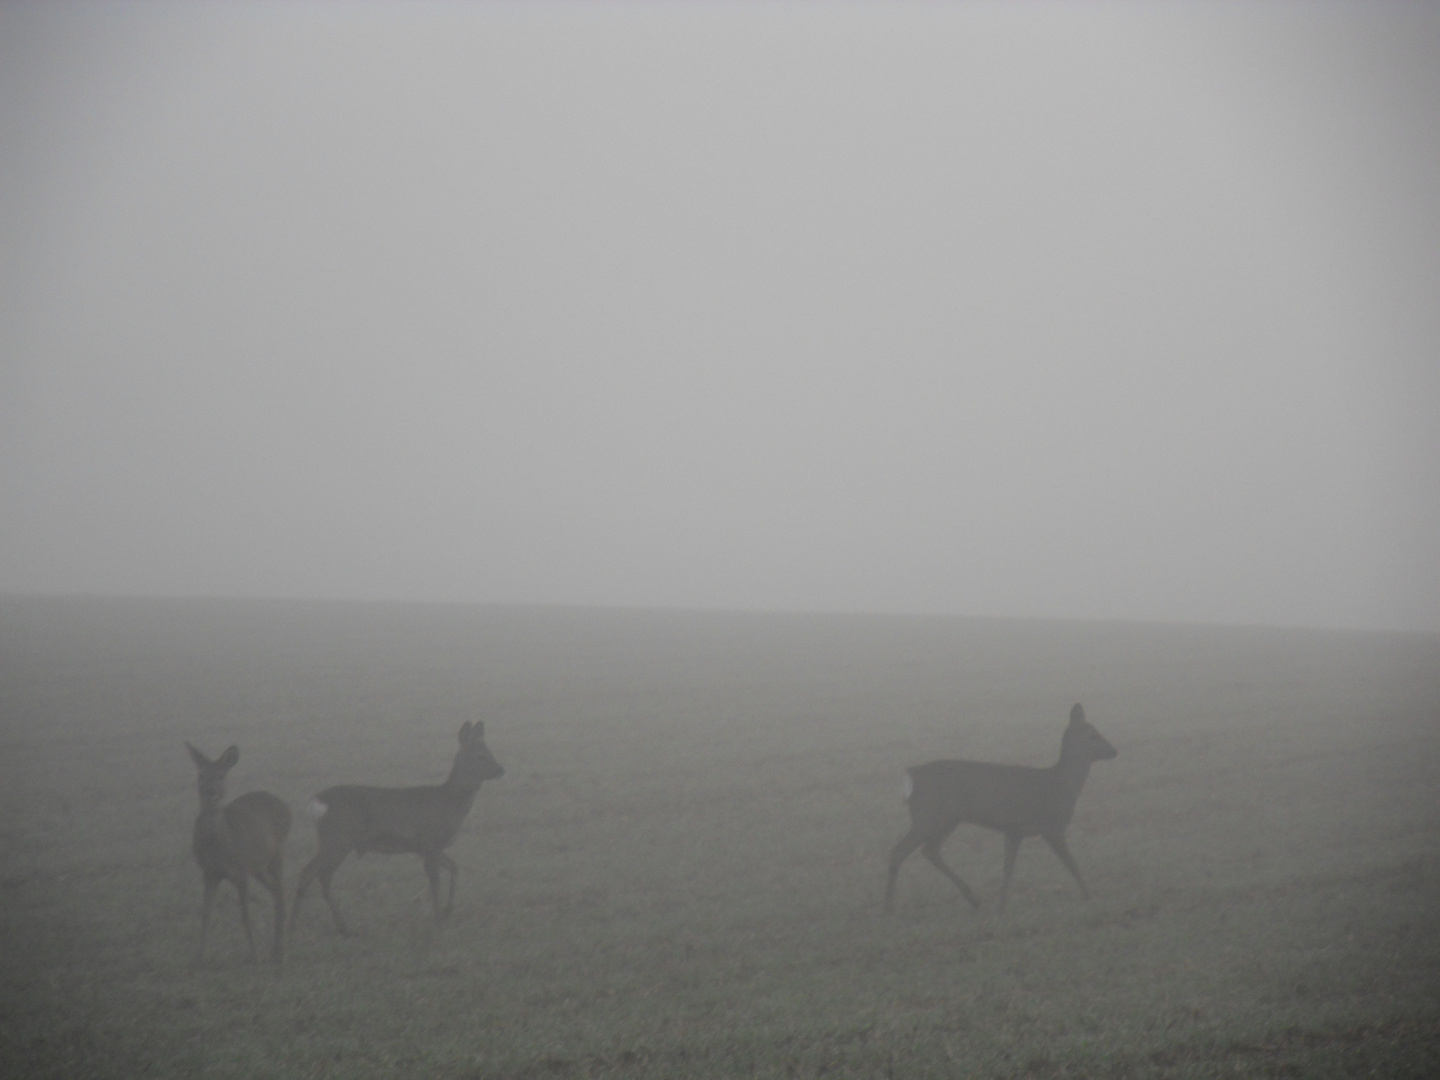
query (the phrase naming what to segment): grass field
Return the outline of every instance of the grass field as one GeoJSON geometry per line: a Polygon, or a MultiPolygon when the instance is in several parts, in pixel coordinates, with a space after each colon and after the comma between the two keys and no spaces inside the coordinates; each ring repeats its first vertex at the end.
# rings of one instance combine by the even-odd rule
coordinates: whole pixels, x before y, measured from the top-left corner
{"type": "MultiPolygon", "coordinates": [[[[1136,625],[285,603],[0,599],[0,607],[0,1073],[8,1077],[676,1077],[1440,1076],[1440,638],[1136,625]],[[197,803],[186,738],[212,754],[239,743],[229,795],[263,787],[291,804],[288,881],[315,849],[304,801],[336,781],[415,785],[444,778],[462,721],[480,717],[506,776],[484,787],[451,852],[461,868],[455,915],[435,931],[418,858],[372,855],[345,863],[334,884],[358,937],[338,938],[317,895],[292,930],[285,970],[248,962],[232,889],[221,892],[205,965],[191,968],[202,886],[188,849],[197,803]],[[945,855],[987,903],[978,915],[918,856],[904,866],[894,916],[880,914],[887,850],[909,824],[899,793],[903,766],[942,756],[1050,765],[1075,700],[1120,754],[1094,768],[1068,835],[1094,896],[1089,903],[1039,840],[1024,844],[1006,918],[994,917],[1003,850],[999,835],[962,826],[945,855]]],[[[262,958],[270,939],[263,891],[254,915],[262,958]]]]}

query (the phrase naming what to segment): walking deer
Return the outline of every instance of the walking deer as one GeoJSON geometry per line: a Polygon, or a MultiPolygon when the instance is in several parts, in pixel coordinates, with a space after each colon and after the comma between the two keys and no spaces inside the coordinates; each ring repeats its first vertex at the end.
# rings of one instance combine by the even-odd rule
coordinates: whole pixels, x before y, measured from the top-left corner
{"type": "Polygon", "coordinates": [[[301,871],[292,912],[293,927],[303,895],[317,877],[340,934],[350,934],[330,890],[334,873],[351,852],[416,853],[423,859],[436,920],[443,921],[453,907],[457,866],[443,851],[452,843],[484,780],[500,778],[505,772],[485,745],[483,724],[466,722],[459,731],[459,748],[447,779],[442,784],[402,788],[344,785],[327,788],[311,800],[307,809],[316,823],[320,850],[301,871]],[[439,893],[439,869],[445,868],[450,874],[447,902],[442,911],[439,893]]]}
{"type": "Polygon", "coordinates": [[[274,896],[275,930],[271,956],[277,965],[282,962],[285,915],[283,892],[283,848],[292,821],[288,805],[267,791],[248,792],[222,807],[226,774],[238,762],[239,750],[233,744],[214,762],[186,741],[185,745],[197,769],[200,810],[193,831],[193,854],[203,873],[204,889],[200,940],[194,963],[199,964],[204,953],[212,905],[221,882],[231,880],[238,891],[241,916],[252,961],[256,955],[248,907],[248,879],[253,876],[274,896]]]}
{"type": "Polygon", "coordinates": [[[981,905],[968,886],[941,858],[940,847],[960,823],[970,823],[999,831],[1005,836],[1005,862],[998,912],[1003,913],[1020,843],[1029,836],[1040,835],[1074,877],[1086,899],[1090,897],[1064,835],[1093,762],[1115,758],[1118,752],[1086,719],[1081,704],[1074,705],[1063,737],[1059,761],[1048,769],[961,760],[939,760],[908,769],[904,789],[913,826],[891,850],[884,911],[891,912],[896,881],[902,863],[918,846],[930,863],[955,884],[974,909],[981,905]]]}

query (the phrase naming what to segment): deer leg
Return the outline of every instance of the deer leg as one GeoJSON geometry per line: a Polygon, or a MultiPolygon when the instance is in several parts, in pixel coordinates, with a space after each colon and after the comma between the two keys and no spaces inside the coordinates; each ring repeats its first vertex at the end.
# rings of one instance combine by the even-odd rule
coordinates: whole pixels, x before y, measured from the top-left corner
{"type": "Polygon", "coordinates": [[[331,890],[331,882],[339,863],[337,862],[321,871],[319,875],[322,893],[331,911],[338,930],[341,936],[351,936],[351,932],[344,922],[337,904],[333,897],[331,890]]]}
{"type": "Polygon", "coordinates": [[[1078,883],[1083,897],[1089,901],[1089,894],[1077,865],[1069,849],[1062,832],[1054,834],[1043,834],[1043,838],[1078,883]]]}
{"type": "Polygon", "coordinates": [[[998,912],[999,915],[1003,915],[1010,885],[1016,862],[1019,847],[1023,837],[1014,833],[1005,833],[1005,844],[1004,869],[998,912]]]}
{"type": "Polygon", "coordinates": [[[256,876],[273,896],[275,911],[275,928],[272,946],[272,958],[277,965],[283,963],[283,945],[285,917],[283,890],[282,856],[278,853],[267,866],[263,875],[256,876]]]}
{"type": "Polygon", "coordinates": [[[439,865],[449,871],[449,887],[445,911],[447,916],[453,909],[453,905],[456,885],[457,865],[453,860],[442,852],[437,857],[439,865]]]}
{"type": "Polygon", "coordinates": [[[297,882],[295,898],[291,908],[290,923],[292,930],[298,919],[298,912],[305,893],[313,881],[317,873],[317,866],[320,856],[318,855],[303,867],[297,882]]]}
{"type": "Polygon", "coordinates": [[[439,893],[439,881],[440,859],[444,857],[437,854],[424,854],[422,856],[429,887],[434,915],[437,922],[442,921],[444,916],[441,909],[439,893]]]}
{"type": "Polygon", "coordinates": [[[888,877],[883,910],[888,914],[893,911],[893,896],[901,865],[921,844],[922,838],[916,829],[913,828],[893,846],[889,859],[888,877]]]}
{"type": "Polygon", "coordinates": [[[955,884],[975,911],[980,908],[980,903],[963,880],[946,865],[940,855],[940,848],[941,840],[929,840],[921,844],[922,852],[926,859],[955,884]]]}
{"type": "Polygon", "coordinates": [[[220,883],[222,879],[205,873],[203,880],[202,920],[198,948],[193,962],[198,966],[203,958],[205,949],[212,906],[220,883]]]}
{"type": "Polygon", "coordinates": [[[297,884],[295,901],[292,907],[290,921],[292,928],[298,920],[298,913],[303,896],[315,879],[319,878],[323,897],[329,906],[339,932],[343,936],[349,936],[350,932],[346,926],[331,893],[330,884],[336,870],[348,854],[348,850],[337,857],[332,853],[327,853],[323,847],[302,870],[297,884]]]}
{"type": "Polygon", "coordinates": [[[252,926],[248,908],[248,876],[242,873],[232,878],[236,885],[242,922],[246,934],[251,962],[256,960],[252,926]]]}

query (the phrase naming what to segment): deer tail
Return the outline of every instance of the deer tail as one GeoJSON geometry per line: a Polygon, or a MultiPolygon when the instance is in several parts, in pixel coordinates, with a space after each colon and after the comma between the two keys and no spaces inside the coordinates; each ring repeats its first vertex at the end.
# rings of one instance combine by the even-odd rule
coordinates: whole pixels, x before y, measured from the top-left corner
{"type": "Polygon", "coordinates": [[[328,805],[317,796],[311,799],[307,805],[307,812],[312,819],[317,822],[327,813],[329,809],[328,805]]]}

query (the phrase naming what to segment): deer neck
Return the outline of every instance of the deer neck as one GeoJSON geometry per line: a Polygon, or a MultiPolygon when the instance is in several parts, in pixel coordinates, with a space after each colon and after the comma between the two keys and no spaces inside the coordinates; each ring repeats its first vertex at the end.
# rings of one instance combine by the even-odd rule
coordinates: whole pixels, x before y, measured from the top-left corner
{"type": "Polygon", "coordinates": [[[1066,758],[1063,754],[1060,760],[1053,768],[1061,789],[1072,806],[1078,798],[1088,777],[1092,762],[1083,758],[1066,758]]]}
{"type": "Polygon", "coordinates": [[[446,793],[457,799],[467,802],[473,800],[481,785],[481,781],[462,775],[457,763],[441,786],[446,793]]]}

